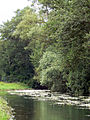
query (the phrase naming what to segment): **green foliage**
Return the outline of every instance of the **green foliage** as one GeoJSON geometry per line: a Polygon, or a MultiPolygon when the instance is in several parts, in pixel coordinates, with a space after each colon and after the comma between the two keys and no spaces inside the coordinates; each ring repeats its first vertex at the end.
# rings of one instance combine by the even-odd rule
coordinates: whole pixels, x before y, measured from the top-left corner
{"type": "Polygon", "coordinates": [[[56,91],[65,92],[67,88],[72,94],[77,95],[85,95],[89,94],[90,90],[90,81],[89,83],[90,75],[89,53],[90,47],[90,0],[50,0],[52,1],[44,0],[34,0],[33,3],[38,1],[39,3],[43,5],[41,8],[42,11],[41,14],[36,14],[33,9],[27,7],[22,10],[17,10],[16,12],[16,16],[11,19],[11,21],[8,21],[1,26],[0,29],[1,36],[0,47],[0,75],[3,79],[8,78],[8,80],[13,81],[25,81],[29,84],[40,85],[40,84],[48,86],[48,88],[53,90],[56,91]],[[32,80],[28,80],[34,77],[32,80]]]}
{"type": "Polygon", "coordinates": [[[27,9],[30,9],[28,8],[23,9],[25,10],[19,11],[17,12],[16,17],[12,18],[12,20],[8,22],[4,23],[3,27],[2,25],[0,30],[1,32],[1,37],[2,41],[0,43],[0,50],[1,48],[0,57],[3,59],[0,59],[0,69],[2,72],[1,74],[2,78],[3,80],[3,78],[11,82],[14,81],[25,81],[25,82],[31,78],[32,78],[34,72],[34,68],[30,60],[30,56],[29,56],[31,52],[30,50],[25,49],[26,45],[27,45],[27,41],[23,40],[22,42],[21,38],[13,35],[16,30],[16,29],[18,25],[21,21],[22,20],[22,16],[26,13],[27,9]],[[11,29],[12,27],[12,31],[11,29]]]}
{"type": "MultiPolygon", "coordinates": [[[[89,94],[89,84],[90,86],[89,79],[90,78],[89,75],[89,52],[90,49],[89,44],[89,38],[90,24],[89,20],[90,16],[90,10],[89,1],[77,0],[67,1],[67,2],[65,1],[62,3],[57,0],[56,2],[55,0],[55,6],[53,10],[51,11],[49,17],[48,15],[48,20],[46,25],[45,25],[44,29],[46,36],[46,40],[45,42],[47,46],[53,45],[56,46],[56,47],[62,56],[61,56],[63,59],[62,63],[63,67],[61,67],[63,72],[63,76],[67,81],[67,87],[69,87],[74,94],[79,95],[83,95],[89,94]]],[[[48,71],[44,72],[43,71],[44,76],[48,71]]],[[[46,81],[48,81],[48,80],[47,77],[43,79],[47,79],[46,81]]],[[[53,0],[52,5],[54,5],[53,2],[54,2],[53,0]]]]}
{"type": "Polygon", "coordinates": [[[27,8],[23,16],[22,15],[22,19],[16,27],[16,29],[13,34],[13,36],[18,37],[19,37],[23,40],[29,40],[27,39],[31,40],[30,39],[28,36],[28,34],[30,31],[33,32],[33,28],[37,27],[37,23],[39,23],[40,22],[37,17],[37,16],[32,9],[28,8],[27,8]]]}
{"type": "Polygon", "coordinates": [[[40,52],[41,48],[41,42],[42,36],[41,34],[42,30],[42,26],[43,20],[40,16],[39,18],[38,15],[31,9],[27,7],[26,12],[25,10],[23,17],[22,15],[22,19],[16,27],[15,31],[13,32],[13,36],[18,39],[18,36],[21,40],[21,43],[24,42],[24,45],[26,42],[26,46],[24,48],[25,50],[30,51],[29,55],[30,55],[31,60],[34,65],[34,67],[36,67],[39,61],[39,59],[41,55],[41,50],[40,52]]]}
{"type": "Polygon", "coordinates": [[[3,74],[1,75],[3,79],[4,75],[6,79],[6,80],[10,81],[14,80],[12,81],[20,81],[29,80],[33,75],[33,67],[31,63],[30,64],[29,53],[28,51],[24,49],[23,44],[21,42],[17,44],[16,42],[8,41],[3,41],[3,46],[2,51],[0,55],[1,59],[0,60],[0,67],[3,74]]]}
{"type": "Polygon", "coordinates": [[[40,71],[40,81],[42,85],[44,85],[48,86],[48,88],[54,91],[65,92],[66,90],[66,82],[63,78],[61,70],[62,70],[62,66],[61,66],[62,64],[61,63],[62,59],[60,55],[54,52],[50,51],[46,51],[43,55],[42,60],[41,58],[39,67],[40,71]]]}
{"type": "Polygon", "coordinates": [[[11,118],[12,114],[11,109],[7,104],[7,103],[4,99],[0,97],[0,119],[3,120],[9,120],[11,118]]]}

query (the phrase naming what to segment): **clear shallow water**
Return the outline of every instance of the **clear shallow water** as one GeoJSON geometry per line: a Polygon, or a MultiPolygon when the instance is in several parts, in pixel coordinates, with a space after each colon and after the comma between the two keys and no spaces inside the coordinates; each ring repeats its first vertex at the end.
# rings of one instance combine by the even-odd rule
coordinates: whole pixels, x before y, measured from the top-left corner
{"type": "Polygon", "coordinates": [[[87,109],[81,109],[80,107],[70,106],[66,106],[68,105],[63,106],[57,105],[52,102],[48,101],[40,101],[30,98],[32,97],[26,96],[22,96],[12,95],[8,95],[4,98],[6,98],[10,106],[13,108],[15,113],[14,112],[15,120],[90,120],[90,111],[87,109]]]}

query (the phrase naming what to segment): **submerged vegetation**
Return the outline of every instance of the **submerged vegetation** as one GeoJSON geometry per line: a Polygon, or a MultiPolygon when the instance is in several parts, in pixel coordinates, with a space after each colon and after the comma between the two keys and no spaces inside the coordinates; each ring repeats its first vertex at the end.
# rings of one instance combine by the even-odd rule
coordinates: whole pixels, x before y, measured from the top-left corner
{"type": "MultiPolygon", "coordinates": [[[[89,43],[90,35],[90,0],[48,0],[33,0],[33,8],[27,7],[21,10],[16,10],[16,16],[11,19],[11,20],[4,23],[0,27],[0,35],[1,33],[0,42],[0,79],[4,81],[11,82],[23,82],[27,84],[31,87],[40,88],[43,86],[54,91],[62,92],[63,93],[68,92],[74,95],[89,95],[90,89],[90,67],[89,60],[90,41],[89,43]],[[42,5],[39,12],[35,12],[34,3],[37,4],[37,2],[42,5]]],[[[6,89],[12,89],[8,85],[6,89]]],[[[4,89],[2,84],[0,88],[4,89]]]]}

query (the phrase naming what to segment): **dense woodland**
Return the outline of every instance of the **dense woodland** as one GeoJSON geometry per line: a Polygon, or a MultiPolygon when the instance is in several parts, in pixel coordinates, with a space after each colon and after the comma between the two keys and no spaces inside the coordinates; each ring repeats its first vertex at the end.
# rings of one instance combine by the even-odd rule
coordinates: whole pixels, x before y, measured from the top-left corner
{"type": "Polygon", "coordinates": [[[89,56],[90,44],[90,0],[33,0],[31,7],[25,7],[24,9],[16,11],[16,15],[9,21],[3,23],[3,25],[0,25],[0,35],[1,33],[0,42],[0,79],[4,81],[11,82],[23,82],[34,88],[47,88],[53,91],[57,91],[63,93],[68,92],[73,95],[89,95],[90,89],[90,65],[89,60],[90,60],[89,56]],[[39,9],[38,12],[35,8],[36,3],[39,9]]]}

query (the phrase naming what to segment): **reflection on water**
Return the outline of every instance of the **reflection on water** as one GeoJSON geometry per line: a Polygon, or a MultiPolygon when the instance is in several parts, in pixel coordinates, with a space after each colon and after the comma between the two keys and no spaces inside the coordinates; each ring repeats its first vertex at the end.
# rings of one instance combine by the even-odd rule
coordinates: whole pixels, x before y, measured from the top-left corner
{"type": "Polygon", "coordinates": [[[67,106],[62,106],[56,105],[53,103],[49,101],[40,101],[33,99],[30,97],[21,96],[13,95],[8,95],[7,97],[6,95],[7,101],[8,99],[9,105],[13,108],[14,108],[15,115],[15,119],[18,120],[90,120],[90,117],[88,116],[90,111],[87,109],[80,109],[79,107],[69,106],[65,105],[67,106]]]}

